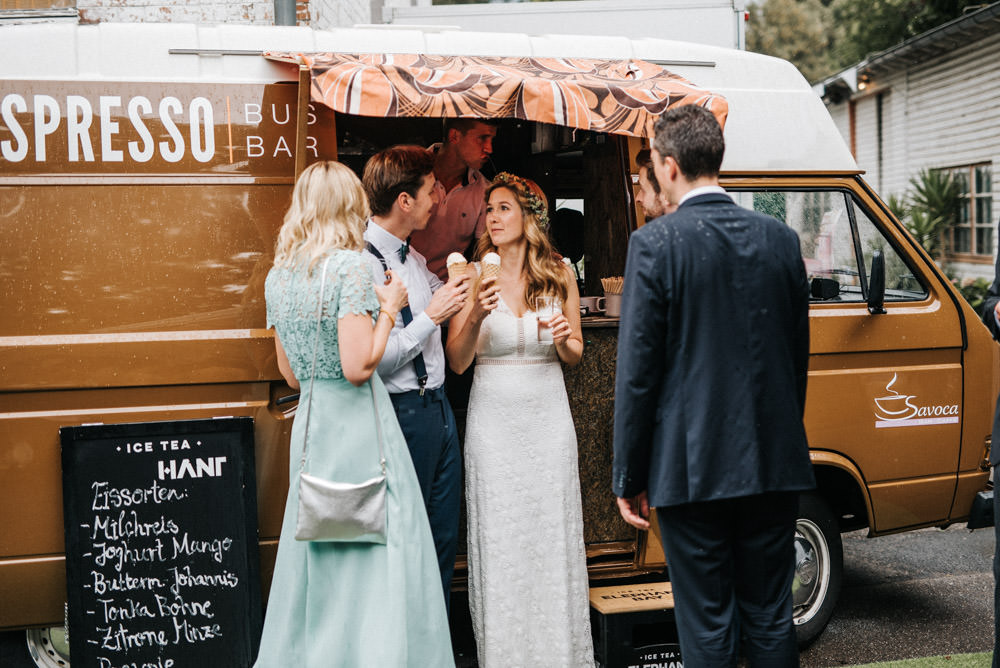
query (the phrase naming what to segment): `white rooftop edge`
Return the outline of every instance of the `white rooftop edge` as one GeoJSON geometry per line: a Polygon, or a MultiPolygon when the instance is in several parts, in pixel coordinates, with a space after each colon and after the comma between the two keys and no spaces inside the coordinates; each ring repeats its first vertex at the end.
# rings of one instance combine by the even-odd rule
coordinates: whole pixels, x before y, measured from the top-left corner
{"type": "Polygon", "coordinates": [[[728,99],[729,115],[725,130],[727,149],[723,169],[730,172],[755,171],[857,171],[857,165],[819,97],[790,62],[744,51],[676,41],[615,37],[467,32],[443,27],[430,29],[370,26],[324,31],[303,27],[286,27],[134,23],[85,25],[48,23],[0,26],[0,44],[4,44],[4,58],[0,60],[0,80],[200,82],[239,83],[291,80],[295,70],[253,55],[170,55],[170,49],[228,50],[429,53],[448,55],[574,57],[606,59],[639,59],[667,63],[667,69],[728,99]]]}

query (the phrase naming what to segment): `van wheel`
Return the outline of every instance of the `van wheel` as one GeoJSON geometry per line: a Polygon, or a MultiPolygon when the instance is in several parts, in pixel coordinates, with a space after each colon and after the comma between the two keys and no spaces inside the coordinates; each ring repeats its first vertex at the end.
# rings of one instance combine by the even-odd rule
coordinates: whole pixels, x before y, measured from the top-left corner
{"type": "Polygon", "coordinates": [[[795,569],[792,587],[793,605],[793,616],[799,647],[804,648],[819,636],[831,617],[839,595],[843,568],[843,551],[841,538],[836,520],[824,500],[815,494],[805,494],[800,497],[799,518],[796,523],[795,542],[795,569]]]}
{"type": "Polygon", "coordinates": [[[26,631],[13,631],[0,633],[0,664],[5,668],[69,668],[70,664],[68,643],[62,626],[40,629],[30,629],[26,631]]]}

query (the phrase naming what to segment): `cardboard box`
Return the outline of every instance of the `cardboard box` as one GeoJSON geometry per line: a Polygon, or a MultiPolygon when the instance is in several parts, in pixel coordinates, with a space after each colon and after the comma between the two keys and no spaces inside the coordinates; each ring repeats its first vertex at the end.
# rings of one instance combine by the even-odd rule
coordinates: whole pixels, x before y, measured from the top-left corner
{"type": "Polygon", "coordinates": [[[600,668],[683,668],[674,619],[672,590],[669,582],[591,588],[590,593],[592,632],[594,637],[596,659],[600,668]]]}

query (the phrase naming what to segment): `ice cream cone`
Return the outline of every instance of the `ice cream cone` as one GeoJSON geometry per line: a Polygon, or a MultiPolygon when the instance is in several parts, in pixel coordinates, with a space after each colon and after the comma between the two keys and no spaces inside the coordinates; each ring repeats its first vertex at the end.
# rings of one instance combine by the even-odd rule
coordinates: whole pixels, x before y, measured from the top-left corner
{"type": "Polygon", "coordinates": [[[490,252],[486,254],[483,259],[482,264],[481,279],[485,279],[491,277],[498,277],[500,273],[500,258],[498,254],[490,252]]]}
{"type": "Polygon", "coordinates": [[[467,263],[464,261],[460,263],[458,262],[452,263],[447,265],[449,280],[452,280],[458,277],[465,275],[467,268],[467,263]]]}

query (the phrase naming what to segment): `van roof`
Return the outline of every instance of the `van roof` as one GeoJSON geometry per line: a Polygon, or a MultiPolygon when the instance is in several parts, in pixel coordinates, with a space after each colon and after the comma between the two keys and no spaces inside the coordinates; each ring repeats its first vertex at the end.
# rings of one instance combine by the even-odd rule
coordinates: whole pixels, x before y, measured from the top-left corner
{"type": "Polygon", "coordinates": [[[644,38],[468,32],[446,27],[368,26],[322,31],[304,27],[130,23],[104,23],[93,25],[47,23],[0,26],[0,43],[4,44],[4,58],[0,60],[0,79],[249,83],[293,80],[293,69],[257,55],[264,51],[372,53],[424,53],[446,55],[566,57],[649,60],[727,99],[730,108],[725,130],[727,148],[722,170],[731,172],[796,171],[857,172],[856,164],[824,105],[799,72],[787,61],[744,51],[683,42],[644,38]]]}

